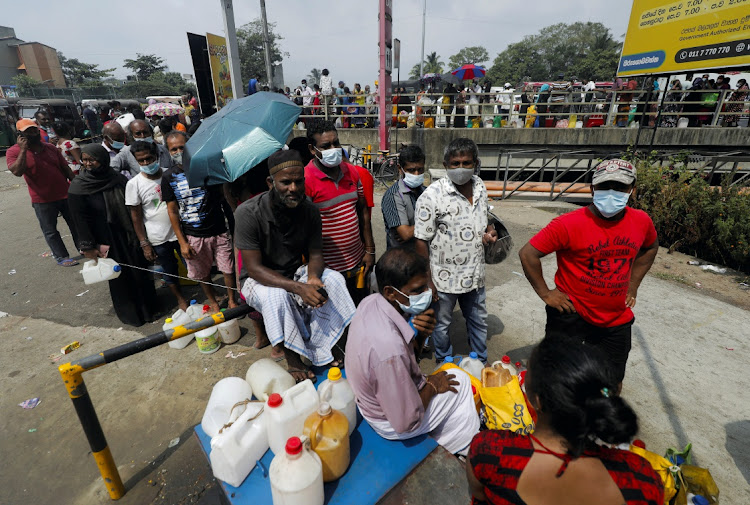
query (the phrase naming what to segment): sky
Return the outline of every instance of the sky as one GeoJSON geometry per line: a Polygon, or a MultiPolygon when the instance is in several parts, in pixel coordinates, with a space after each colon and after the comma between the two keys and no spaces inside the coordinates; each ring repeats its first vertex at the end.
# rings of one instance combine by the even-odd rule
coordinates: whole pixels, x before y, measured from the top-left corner
{"type": "MultiPolygon", "coordinates": [[[[135,58],[136,53],[155,54],[163,58],[171,71],[194,74],[185,32],[224,34],[221,0],[133,0],[115,3],[108,0],[67,0],[63,14],[57,1],[35,0],[34,11],[48,14],[36,17],[16,2],[13,8],[2,8],[2,25],[14,27],[18,38],[44,43],[62,52],[66,57],[97,64],[102,68],[117,67],[113,76],[124,79],[130,71],[122,67],[124,58],[135,58]]],[[[266,0],[267,17],[282,37],[281,50],[289,54],[283,60],[285,84],[294,87],[314,68],[328,68],[335,82],[370,84],[378,77],[378,0],[266,0]]],[[[444,63],[463,47],[481,45],[489,51],[490,61],[510,43],[516,42],[546,26],[560,22],[600,22],[609,28],[619,41],[626,30],[632,2],[565,0],[534,0],[533,4],[510,0],[427,0],[425,54],[436,51],[444,63]]],[[[401,78],[406,79],[410,70],[420,60],[422,25],[422,0],[393,0],[393,37],[401,39],[401,78]]],[[[237,27],[261,16],[259,0],[234,0],[235,22],[237,27]]]]}

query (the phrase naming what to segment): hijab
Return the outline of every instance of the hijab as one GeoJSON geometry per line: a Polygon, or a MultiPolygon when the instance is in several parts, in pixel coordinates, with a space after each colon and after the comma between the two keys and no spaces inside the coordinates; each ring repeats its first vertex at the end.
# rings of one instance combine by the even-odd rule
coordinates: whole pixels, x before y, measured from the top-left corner
{"type": "Polygon", "coordinates": [[[123,181],[121,179],[122,176],[110,168],[110,156],[106,149],[100,144],[87,144],[81,148],[82,154],[86,154],[98,161],[100,166],[92,169],[84,168],[78,176],[74,178],[69,187],[69,193],[79,195],[89,195],[103,191],[116,186],[123,181]]]}

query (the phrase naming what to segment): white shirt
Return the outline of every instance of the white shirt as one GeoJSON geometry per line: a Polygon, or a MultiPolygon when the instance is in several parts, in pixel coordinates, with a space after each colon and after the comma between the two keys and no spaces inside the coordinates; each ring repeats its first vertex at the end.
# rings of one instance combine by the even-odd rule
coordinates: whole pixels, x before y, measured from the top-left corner
{"type": "Polygon", "coordinates": [[[307,85],[303,91],[302,90],[303,102],[303,106],[308,107],[312,106],[315,93],[312,87],[308,86],[307,85]]]}
{"type": "Polygon", "coordinates": [[[321,92],[325,95],[332,95],[333,93],[332,80],[330,75],[323,75],[320,79],[320,83],[321,92]]]}
{"type": "Polygon", "coordinates": [[[461,294],[483,287],[485,283],[485,263],[482,237],[488,225],[488,199],[485,185],[479,177],[472,176],[473,204],[460,194],[451,180],[445,177],[430,185],[416,201],[414,237],[428,242],[432,279],[438,291],[445,293],[461,294]]]}
{"type": "Polygon", "coordinates": [[[162,201],[161,184],[162,177],[152,180],[141,173],[128,181],[125,191],[125,202],[127,206],[133,206],[142,205],[143,218],[147,236],[152,245],[159,245],[171,241],[178,240],[172,228],[167,209],[167,203],[162,201]]]}

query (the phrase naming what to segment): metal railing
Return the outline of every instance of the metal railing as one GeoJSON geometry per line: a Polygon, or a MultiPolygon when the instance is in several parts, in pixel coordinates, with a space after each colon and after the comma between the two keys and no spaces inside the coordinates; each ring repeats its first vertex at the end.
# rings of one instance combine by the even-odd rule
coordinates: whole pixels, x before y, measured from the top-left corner
{"type": "MultiPolygon", "coordinates": [[[[528,100],[522,102],[521,93],[504,91],[487,93],[449,94],[433,91],[395,95],[391,103],[392,127],[456,127],[457,120],[460,127],[558,127],[627,126],[634,122],[646,122],[663,127],[677,126],[679,118],[687,118],[691,126],[729,126],[727,119],[733,119],[732,124],[750,115],[750,93],[733,90],[671,90],[667,91],[633,90],[598,90],[588,93],[577,89],[573,91],[552,91],[548,93],[526,93],[528,100]]],[[[376,96],[372,94],[318,95],[316,105],[314,96],[292,96],[302,102],[300,120],[304,122],[316,118],[335,119],[341,128],[367,128],[377,126],[378,108],[376,96]]]]}
{"type": "Polygon", "coordinates": [[[118,500],[125,494],[125,488],[110,450],[82,376],[83,373],[155,347],[198,331],[247,314],[253,309],[247,305],[242,305],[169,330],[162,331],[99,353],[58,366],[58,369],[88,440],[91,450],[111,499],[118,500]]]}

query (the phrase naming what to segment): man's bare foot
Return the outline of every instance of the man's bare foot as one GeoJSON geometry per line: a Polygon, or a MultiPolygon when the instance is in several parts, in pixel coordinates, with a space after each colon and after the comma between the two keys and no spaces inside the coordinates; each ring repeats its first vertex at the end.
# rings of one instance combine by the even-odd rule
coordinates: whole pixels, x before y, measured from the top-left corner
{"type": "Polygon", "coordinates": [[[234,297],[229,297],[228,299],[227,306],[229,309],[238,307],[239,306],[236,302],[234,297]]]}
{"type": "Polygon", "coordinates": [[[297,383],[309,378],[312,382],[316,382],[316,376],[307,366],[306,367],[297,353],[284,347],[284,352],[288,365],[288,370],[297,383]]]}
{"type": "Polygon", "coordinates": [[[189,305],[188,305],[187,301],[183,298],[184,299],[178,299],[178,306],[181,310],[186,311],[189,305]]]}
{"type": "Polygon", "coordinates": [[[213,303],[209,302],[208,304],[212,313],[216,313],[220,312],[220,307],[218,303],[214,302],[213,303]]]}

